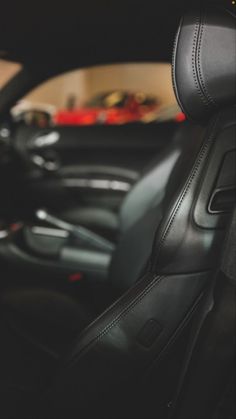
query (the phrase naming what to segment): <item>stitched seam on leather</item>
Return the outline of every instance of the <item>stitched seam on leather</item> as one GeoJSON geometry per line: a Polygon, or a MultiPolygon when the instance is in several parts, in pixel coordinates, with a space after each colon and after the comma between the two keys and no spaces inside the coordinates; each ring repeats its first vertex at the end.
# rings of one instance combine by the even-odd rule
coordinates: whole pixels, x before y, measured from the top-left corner
{"type": "Polygon", "coordinates": [[[204,23],[201,23],[200,26],[199,42],[198,44],[196,61],[196,65],[198,72],[199,79],[203,93],[205,94],[205,99],[207,100],[207,104],[209,107],[212,103],[213,106],[216,106],[216,104],[212,97],[211,97],[207,91],[206,86],[204,81],[202,72],[201,67],[201,56],[200,56],[202,45],[202,41],[204,29],[205,26],[204,23]]]}
{"type": "Polygon", "coordinates": [[[177,51],[177,44],[182,25],[182,20],[181,20],[178,31],[177,31],[175,36],[173,48],[172,53],[172,72],[171,70],[172,77],[172,81],[174,89],[175,96],[178,97],[176,82],[175,77],[175,59],[177,51]]]}
{"type": "MultiPolygon", "coordinates": [[[[200,151],[198,159],[195,165],[185,186],[183,193],[174,209],[168,224],[163,234],[158,246],[156,248],[156,252],[155,259],[157,259],[158,253],[160,253],[164,245],[164,243],[172,226],[173,222],[174,222],[179,209],[192,183],[198,171],[200,165],[204,156],[208,149],[212,141],[213,136],[211,136],[208,140],[202,147],[200,151]]],[[[158,260],[154,265],[155,270],[157,268],[158,260]]],[[[213,128],[214,131],[214,129],[218,118],[216,118],[213,128]]]]}
{"type": "Polygon", "coordinates": [[[196,22],[195,27],[193,39],[192,58],[192,67],[193,77],[196,89],[197,89],[197,92],[201,99],[204,105],[208,107],[208,103],[207,99],[203,93],[201,89],[201,88],[200,84],[198,80],[196,60],[197,50],[198,40],[199,36],[200,24],[200,16],[196,18],[196,22]]]}
{"type": "MultiPolygon", "coordinates": [[[[97,322],[101,320],[108,313],[114,312],[120,304],[120,299],[114,301],[111,306],[107,307],[96,319],[92,321],[88,327],[82,332],[82,336],[87,333],[87,331],[91,329],[95,325],[96,327],[97,322]]],[[[143,276],[141,279],[136,282],[135,287],[135,294],[139,293],[142,289],[142,287],[140,290],[140,288],[142,284],[147,282],[147,275],[143,276]]],[[[127,303],[127,297],[130,291],[128,289],[123,296],[124,297],[120,297],[124,300],[123,303],[124,307],[127,303]]],[[[151,281],[147,283],[146,287],[144,289],[154,281],[157,276],[158,275],[152,275],[153,277],[151,281]]],[[[150,272],[150,270],[147,271],[150,272]]]]}
{"type": "Polygon", "coordinates": [[[99,335],[92,339],[88,344],[83,347],[79,353],[75,355],[73,359],[71,361],[72,363],[82,355],[89,347],[94,345],[98,343],[102,338],[104,336],[115,326],[119,323],[119,321],[137,305],[149,292],[165,278],[165,276],[156,276],[152,281],[151,283],[146,286],[141,294],[138,298],[136,296],[136,299],[125,307],[123,309],[121,313],[109,324],[99,333],[99,335]]]}
{"type": "Polygon", "coordinates": [[[172,54],[172,72],[171,70],[172,78],[172,82],[174,90],[175,95],[180,106],[186,115],[187,115],[187,113],[184,108],[180,99],[177,86],[176,75],[176,61],[178,45],[181,32],[183,25],[183,16],[180,22],[178,30],[176,33],[173,47],[172,54]]]}

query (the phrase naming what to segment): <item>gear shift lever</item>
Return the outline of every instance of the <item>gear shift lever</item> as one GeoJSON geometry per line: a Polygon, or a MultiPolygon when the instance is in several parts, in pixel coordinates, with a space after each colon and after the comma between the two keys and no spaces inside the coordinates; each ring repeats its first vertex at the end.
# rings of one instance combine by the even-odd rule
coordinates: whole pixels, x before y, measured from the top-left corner
{"type": "Polygon", "coordinates": [[[44,209],[40,209],[36,211],[36,216],[38,220],[44,221],[60,229],[62,229],[72,234],[75,227],[72,225],[56,217],[51,215],[44,209]]]}
{"type": "Polygon", "coordinates": [[[110,252],[114,250],[114,245],[110,242],[102,237],[82,226],[75,226],[56,217],[50,214],[44,209],[38,209],[36,212],[36,216],[38,220],[44,221],[53,226],[66,231],[70,233],[71,236],[82,241],[84,243],[101,250],[110,252]]]}

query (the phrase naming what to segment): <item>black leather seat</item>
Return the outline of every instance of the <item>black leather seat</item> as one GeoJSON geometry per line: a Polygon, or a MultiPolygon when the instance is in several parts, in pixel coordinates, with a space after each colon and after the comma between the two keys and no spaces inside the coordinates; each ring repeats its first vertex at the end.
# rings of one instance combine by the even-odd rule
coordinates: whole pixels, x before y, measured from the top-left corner
{"type": "Polygon", "coordinates": [[[109,275],[105,284],[81,284],[79,296],[72,298],[60,292],[31,288],[4,291],[0,297],[0,307],[2,307],[3,315],[10,328],[27,339],[32,340],[44,350],[54,354],[56,358],[64,353],[78,333],[84,328],[118,297],[127,290],[145,273],[151,252],[156,229],[164,216],[165,208],[164,204],[166,195],[175,193],[174,189],[168,192],[168,183],[171,179],[171,174],[175,165],[180,173],[176,176],[182,176],[181,172],[185,165],[186,160],[194,148],[198,149],[201,136],[202,128],[196,125],[192,126],[188,123],[184,123],[178,131],[174,141],[160,156],[158,164],[147,173],[125,200],[120,213],[120,231],[121,237],[113,253],[109,269],[109,275]],[[193,135],[197,138],[194,145],[189,140],[193,135]],[[53,328],[54,333],[50,334],[53,328]]]}
{"type": "Polygon", "coordinates": [[[70,208],[58,213],[59,217],[68,222],[75,225],[81,225],[115,243],[119,242],[120,238],[141,219],[149,209],[161,203],[165,192],[165,187],[171,172],[183,149],[186,145],[186,132],[188,124],[183,123],[175,129],[173,137],[169,144],[150,163],[142,172],[139,179],[135,183],[125,197],[118,212],[113,211],[108,209],[94,206],[88,206],[76,208],[70,208]]]}
{"type": "Polygon", "coordinates": [[[173,141],[158,158],[149,169],[141,181],[136,184],[123,203],[120,213],[120,238],[111,259],[108,278],[104,284],[94,286],[85,284],[85,291],[80,290],[80,296],[79,301],[74,298],[68,297],[58,292],[40,291],[30,288],[22,290],[19,289],[3,293],[0,298],[0,304],[3,308],[5,314],[12,327],[27,336],[33,337],[40,345],[56,353],[56,356],[61,355],[77,334],[106,307],[110,304],[137,281],[145,271],[150,256],[156,228],[160,223],[164,215],[165,208],[164,203],[168,190],[168,184],[175,165],[180,172],[185,165],[185,161],[194,148],[199,148],[198,140],[203,129],[197,125],[192,125],[186,122],[181,125],[177,132],[173,141]],[[197,138],[194,145],[189,140],[193,135],[197,138]],[[54,328],[54,334],[50,335],[50,328],[54,328]],[[51,310],[57,314],[50,317],[51,310]],[[64,336],[68,337],[64,341],[64,336]]]}
{"type": "MultiPolygon", "coordinates": [[[[235,67],[236,58],[235,41],[235,17],[224,9],[203,9],[185,14],[181,22],[175,44],[173,75],[176,93],[181,106],[190,117],[203,123],[205,127],[202,133],[188,138],[192,146],[176,167],[168,184],[163,207],[163,218],[156,232],[150,263],[143,278],[83,332],[75,342],[60,373],[55,380],[49,399],[50,417],[63,418],[67,417],[100,418],[154,417],[165,418],[168,413],[167,402],[171,400],[177,372],[176,363],[180,361],[186,345],[186,340],[181,343],[193,315],[197,311],[206,287],[213,278],[219,262],[227,225],[235,199],[236,120],[235,115],[236,82],[235,67]]],[[[131,264],[136,262],[132,258],[132,247],[128,255],[131,264]]]]}
{"type": "Polygon", "coordinates": [[[165,195],[160,206],[154,206],[129,230],[129,234],[120,243],[111,265],[111,282],[122,296],[75,339],[47,396],[40,404],[44,408],[39,417],[62,418],[121,418],[168,417],[168,403],[172,398],[176,380],[186,347],[186,341],[193,316],[198,309],[205,291],[217,268],[227,225],[235,195],[235,159],[236,155],[235,116],[235,59],[235,19],[226,9],[203,10],[187,13],[181,21],[176,40],[173,67],[173,76],[177,98],[185,113],[203,124],[202,128],[197,127],[187,136],[186,147],[182,152],[164,189],[165,195]],[[142,271],[144,275],[138,280],[142,271]],[[128,292],[122,292],[129,287],[128,292]]]}

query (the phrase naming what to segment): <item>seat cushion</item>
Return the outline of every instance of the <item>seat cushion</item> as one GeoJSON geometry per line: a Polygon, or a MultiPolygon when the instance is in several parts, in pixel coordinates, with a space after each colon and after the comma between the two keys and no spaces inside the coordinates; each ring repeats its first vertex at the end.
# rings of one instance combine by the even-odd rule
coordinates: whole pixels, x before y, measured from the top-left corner
{"type": "Polygon", "coordinates": [[[73,340],[75,336],[91,322],[96,313],[92,314],[89,307],[71,297],[65,295],[61,292],[46,290],[23,289],[25,290],[14,290],[5,292],[1,298],[1,318],[5,320],[5,324],[17,335],[26,341],[57,358],[62,355],[73,340]]]}
{"type": "Polygon", "coordinates": [[[6,419],[32,418],[32,413],[38,405],[40,396],[50,384],[52,379],[60,368],[62,359],[78,334],[96,317],[97,313],[92,311],[88,305],[66,295],[61,292],[35,289],[11,290],[2,293],[0,300],[0,390],[0,417],[6,419]]]}

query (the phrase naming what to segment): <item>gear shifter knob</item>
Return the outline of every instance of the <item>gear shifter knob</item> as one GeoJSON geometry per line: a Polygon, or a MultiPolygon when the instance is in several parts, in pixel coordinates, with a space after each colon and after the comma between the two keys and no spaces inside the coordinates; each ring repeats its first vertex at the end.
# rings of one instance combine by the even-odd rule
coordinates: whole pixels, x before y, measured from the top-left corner
{"type": "Polygon", "coordinates": [[[36,211],[36,215],[37,219],[44,220],[46,220],[47,214],[47,212],[45,210],[41,209],[40,209],[36,211]]]}
{"type": "Polygon", "coordinates": [[[73,233],[76,227],[56,217],[51,215],[44,209],[39,209],[36,211],[36,215],[37,219],[42,220],[40,221],[45,221],[53,226],[67,231],[71,233],[73,233]]]}

